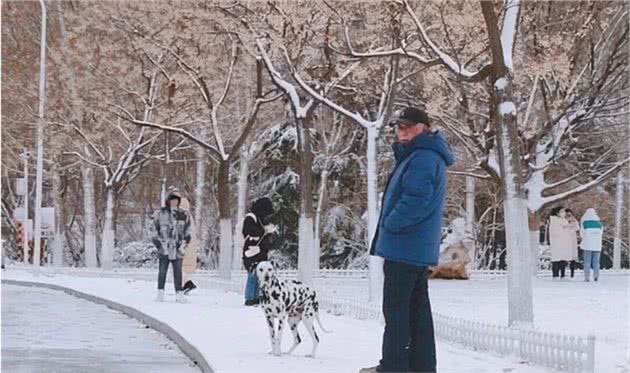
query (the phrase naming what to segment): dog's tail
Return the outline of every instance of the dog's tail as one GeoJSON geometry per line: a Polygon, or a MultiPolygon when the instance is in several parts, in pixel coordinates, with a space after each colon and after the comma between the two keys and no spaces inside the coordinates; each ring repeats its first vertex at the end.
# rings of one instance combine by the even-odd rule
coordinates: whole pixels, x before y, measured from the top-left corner
{"type": "Polygon", "coordinates": [[[331,333],[334,331],[325,329],[321,321],[319,316],[319,312],[317,312],[315,317],[319,326],[325,334],[326,333],[331,333]]]}

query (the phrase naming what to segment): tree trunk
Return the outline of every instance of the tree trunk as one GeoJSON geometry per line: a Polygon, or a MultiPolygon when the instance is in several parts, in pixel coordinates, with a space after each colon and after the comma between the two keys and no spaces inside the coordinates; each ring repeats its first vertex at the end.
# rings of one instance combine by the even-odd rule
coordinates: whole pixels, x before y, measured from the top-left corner
{"type": "Polygon", "coordinates": [[[94,177],[93,170],[84,164],[81,167],[83,183],[84,230],[84,245],[85,265],[89,268],[96,268],[97,266],[96,224],[95,203],[94,186],[94,177]]]}
{"type": "MultiPolygon", "coordinates": [[[[377,201],[378,197],[377,184],[377,141],[378,129],[374,126],[367,127],[367,174],[368,214],[366,247],[369,253],[378,222],[378,216],[377,201]]],[[[383,277],[383,258],[373,255],[369,255],[369,302],[377,302],[382,299],[383,277]]]]}
{"type": "Polygon", "coordinates": [[[195,189],[194,212],[194,219],[197,225],[197,235],[200,245],[200,249],[205,255],[207,247],[207,224],[204,224],[203,214],[205,206],[205,184],[206,162],[206,152],[202,149],[198,147],[196,153],[197,160],[196,169],[196,182],[195,189]]]}
{"type": "Polygon", "coordinates": [[[466,267],[467,272],[469,273],[477,267],[476,258],[475,245],[476,241],[474,224],[475,220],[475,177],[467,176],[465,180],[465,193],[466,197],[465,201],[466,217],[466,236],[463,241],[463,244],[468,254],[470,261],[466,267]]]}
{"type": "MultiPolygon", "coordinates": [[[[520,179],[519,154],[516,138],[516,115],[499,115],[498,132],[499,158],[503,184],[505,229],[506,233],[507,264],[508,274],[508,321],[510,326],[519,326],[533,323],[533,295],[532,290],[530,234],[528,230],[528,217],[527,202],[520,179]]],[[[500,97],[501,102],[511,96],[500,97]]]]}
{"type": "Polygon", "coordinates": [[[494,107],[500,170],[502,178],[502,189],[504,200],[504,210],[508,273],[508,322],[510,326],[531,326],[533,322],[532,278],[530,269],[531,255],[530,238],[528,228],[528,215],[527,198],[523,184],[518,133],[517,111],[514,103],[512,54],[517,29],[520,4],[516,3],[508,9],[505,16],[513,20],[513,29],[499,30],[497,16],[492,2],[482,1],[481,6],[489,41],[493,64],[492,79],[492,103],[494,107]],[[511,35],[503,40],[501,32],[511,35]]]}
{"type": "Polygon", "coordinates": [[[59,167],[59,159],[57,159],[53,165],[52,174],[52,190],[53,206],[55,210],[55,223],[54,227],[53,252],[53,257],[52,264],[56,267],[63,267],[63,249],[65,245],[64,238],[65,240],[64,227],[65,227],[63,213],[63,201],[61,195],[61,177],[59,167]]]}
{"type": "Polygon", "coordinates": [[[232,226],[229,202],[230,198],[229,173],[229,161],[223,160],[219,164],[218,187],[219,217],[220,223],[220,238],[219,267],[219,275],[223,278],[229,279],[231,274],[232,248],[232,226]]]}
{"type": "Polygon", "coordinates": [[[506,225],[507,260],[508,270],[508,322],[510,326],[529,325],[533,324],[533,299],[531,267],[527,264],[531,262],[528,248],[530,239],[527,229],[527,206],[525,198],[508,198],[504,203],[504,209],[506,217],[506,225]]]}
{"type": "Polygon", "coordinates": [[[318,196],[317,208],[315,212],[315,216],[313,246],[314,255],[313,262],[313,269],[316,271],[320,269],[321,245],[321,215],[323,211],[324,200],[326,191],[326,187],[328,176],[328,161],[323,170],[321,178],[319,191],[318,196]]]}
{"type": "MultiPolygon", "coordinates": [[[[520,160],[516,135],[516,115],[499,115],[498,132],[499,158],[503,184],[505,229],[506,233],[507,262],[508,272],[508,321],[510,326],[518,326],[531,325],[533,321],[533,293],[532,289],[530,232],[528,230],[528,215],[527,202],[520,177],[520,160]]],[[[511,97],[511,95],[499,98],[500,102],[511,97]]]]}
{"type": "Polygon", "coordinates": [[[296,115],[296,121],[300,158],[300,210],[299,227],[298,250],[298,279],[306,284],[312,284],[313,264],[313,237],[314,233],[313,226],[313,183],[312,171],[313,155],[311,149],[310,139],[309,118],[300,117],[296,115]]]}
{"type": "Polygon", "coordinates": [[[497,142],[499,153],[499,162],[502,179],[502,188],[504,199],[504,213],[506,236],[508,279],[508,321],[510,326],[520,326],[533,324],[533,298],[531,267],[532,260],[528,216],[527,200],[523,185],[517,131],[517,120],[516,111],[513,101],[512,74],[504,70],[504,75],[495,75],[501,76],[502,84],[498,84],[496,79],[493,83],[495,88],[493,98],[496,106],[497,142]]]}
{"type": "Polygon", "coordinates": [[[624,173],[622,169],[617,175],[616,186],[616,200],[615,219],[614,238],[613,261],[613,269],[621,269],[621,257],[622,231],[623,221],[622,221],[624,201],[624,173]]]}
{"type": "Polygon", "coordinates": [[[100,258],[101,268],[107,270],[111,270],[113,265],[113,256],[115,235],[113,223],[114,213],[113,187],[107,185],[106,190],[106,195],[105,218],[102,235],[101,254],[100,258]]]}
{"type": "Polygon", "coordinates": [[[242,232],[243,224],[246,214],[247,194],[249,166],[249,155],[247,150],[243,146],[240,151],[240,162],[238,187],[236,227],[234,233],[234,246],[232,264],[232,270],[240,270],[242,267],[242,250],[244,243],[242,232]]]}

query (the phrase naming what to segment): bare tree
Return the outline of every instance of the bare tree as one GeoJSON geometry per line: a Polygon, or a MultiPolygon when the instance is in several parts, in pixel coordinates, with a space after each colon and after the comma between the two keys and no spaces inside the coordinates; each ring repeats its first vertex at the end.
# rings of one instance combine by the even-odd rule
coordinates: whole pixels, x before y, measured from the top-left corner
{"type": "MultiPolygon", "coordinates": [[[[223,107],[231,87],[235,64],[238,52],[237,42],[232,42],[231,55],[224,86],[216,100],[213,97],[206,78],[183,57],[173,49],[152,40],[151,42],[165,51],[175,59],[180,69],[187,74],[205,105],[207,111],[215,145],[209,143],[201,136],[197,136],[179,126],[165,125],[137,118],[130,112],[126,112],[124,118],[134,124],[141,126],[154,128],[177,134],[186,138],[208,151],[212,159],[218,161],[219,171],[217,180],[220,226],[220,256],[219,269],[222,276],[229,278],[233,260],[232,223],[231,219],[229,175],[231,163],[238,158],[241,147],[251,132],[261,105],[274,101],[281,96],[270,92],[263,94],[261,88],[258,89],[257,94],[251,109],[245,118],[238,118],[237,121],[244,123],[236,139],[229,149],[226,145],[223,138],[223,131],[218,116],[218,111],[223,107]]],[[[200,209],[200,201],[197,201],[197,209],[200,209]]]]}

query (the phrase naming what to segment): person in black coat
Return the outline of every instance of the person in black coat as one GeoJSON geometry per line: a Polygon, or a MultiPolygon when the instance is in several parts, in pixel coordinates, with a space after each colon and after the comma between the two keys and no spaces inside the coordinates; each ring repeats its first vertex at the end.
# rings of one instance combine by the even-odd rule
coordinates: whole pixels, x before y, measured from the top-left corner
{"type": "Polygon", "coordinates": [[[247,214],[243,223],[243,228],[242,232],[244,239],[243,255],[242,256],[244,268],[248,271],[248,275],[245,292],[245,306],[254,305],[259,303],[258,290],[258,281],[255,272],[256,267],[260,262],[268,260],[268,253],[271,248],[271,234],[275,232],[276,228],[271,224],[266,224],[268,219],[274,212],[272,203],[269,198],[260,198],[254,202],[251,208],[251,212],[247,214]]]}

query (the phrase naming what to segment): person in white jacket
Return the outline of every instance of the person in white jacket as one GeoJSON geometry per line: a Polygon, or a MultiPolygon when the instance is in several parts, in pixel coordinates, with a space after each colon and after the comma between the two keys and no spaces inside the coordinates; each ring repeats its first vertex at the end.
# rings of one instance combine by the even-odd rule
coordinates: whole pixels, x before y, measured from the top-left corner
{"type": "Polygon", "coordinates": [[[574,248],[577,243],[575,237],[575,231],[579,228],[577,222],[569,220],[566,215],[566,210],[562,207],[557,207],[552,210],[549,225],[549,237],[551,254],[552,270],[553,278],[559,277],[564,278],[567,263],[574,259],[574,248]]]}
{"type": "Polygon", "coordinates": [[[570,275],[573,279],[576,267],[577,269],[578,253],[578,235],[580,230],[580,226],[576,216],[572,210],[567,208],[565,211],[567,220],[570,226],[569,239],[571,259],[570,264],[570,275]]]}
{"type": "Polygon", "coordinates": [[[580,226],[580,231],[582,239],[581,243],[581,247],[583,251],[584,259],[584,273],[586,282],[590,282],[590,270],[593,269],[593,280],[598,282],[600,263],[600,258],[602,246],[603,225],[599,217],[593,208],[588,208],[581,219],[580,226]]]}

